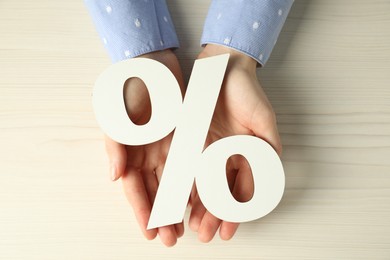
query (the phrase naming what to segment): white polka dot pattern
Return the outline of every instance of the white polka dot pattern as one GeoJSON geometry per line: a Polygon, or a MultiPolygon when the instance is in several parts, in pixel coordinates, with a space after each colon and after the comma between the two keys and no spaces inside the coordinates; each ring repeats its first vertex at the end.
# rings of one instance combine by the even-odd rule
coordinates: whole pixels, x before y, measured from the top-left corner
{"type": "MultiPolygon", "coordinates": [[[[170,48],[175,48],[179,46],[178,39],[175,32],[165,0],[94,0],[84,0],[102,40],[111,57],[114,62],[159,50],[170,48]]],[[[213,43],[225,45],[245,53],[264,65],[268,59],[294,0],[230,0],[228,5],[225,0],[212,0],[201,40],[201,44],[213,43]]]]}
{"type": "Polygon", "coordinates": [[[85,3],[92,17],[98,32],[113,62],[138,56],[146,53],[169,48],[175,48],[179,47],[179,43],[165,0],[84,0],[85,3]]]}
{"type": "Polygon", "coordinates": [[[134,23],[135,23],[136,28],[137,27],[141,27],[141,23],[138,18],[137,18],[134,23]]]}
{"type": "Polygon", "coordinates": [[[293,0],[231,0],[228,5],[225,0],[213,0],[210,6],[209,11],[204,27],[201,43],[203,45],[210,43],[222,44],[245,53],[255,59],[263,66],[269,58],[289,11],[293,3],[293,0]]]}

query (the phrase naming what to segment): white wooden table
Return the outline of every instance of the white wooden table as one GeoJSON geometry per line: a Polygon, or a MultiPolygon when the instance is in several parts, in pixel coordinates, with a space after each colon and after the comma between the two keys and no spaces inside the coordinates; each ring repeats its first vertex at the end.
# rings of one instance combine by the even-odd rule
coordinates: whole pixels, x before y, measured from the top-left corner
{"type": "MultiPolygon", "coordinates": [[[[286,191],[283,200],[276,210],[265,218],[241,226],[233,241],[225,242],[217,238],[209,244],[201,244],[190,229],[174,248],[167,249],[157,240],[150,242],[144,240],[131,210],[122,193],[120,184],[109,181],[102,134],[95,121],[91,105],[91,89],[96,78],[110,63],[82,1],[36,0],[1,0],[0,5],[0,259],[208,259],[390,259],[390,1],[337,0],[327,1],[296,1],[267,66],[259,71],[262,84],[277,113],[280,131],[284,147],[283,161],[287,179],[286,191]]],[[[200,49],[198,44],[209,1],[205,0],[187,1],[174,0],[168,1],[182,46],[178,53],[187,79],[195,57],[200,49]]]]}

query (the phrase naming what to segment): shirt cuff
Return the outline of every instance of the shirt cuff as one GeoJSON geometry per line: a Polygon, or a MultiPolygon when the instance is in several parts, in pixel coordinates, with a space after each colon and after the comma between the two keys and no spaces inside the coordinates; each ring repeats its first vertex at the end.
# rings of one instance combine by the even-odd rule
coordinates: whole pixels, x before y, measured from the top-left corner
{"type": "Polygon", "coordinates": [[[209,9],[208,15],[205,22],[201,43],[203,46],[209,43],[224,45],[246,54],[254,59],[263,66],[267,62],[292,5],[295,0],[213,0],[209,9]]]}
{"type": "Polygon", "coordinates": [[[165,0],[91,0],[84,0],[87,7],[102,41],[110,56],[112,61],[115,62],[134,57],[147,53],[160,50],[179,47],[179,42],[165,0]]]}

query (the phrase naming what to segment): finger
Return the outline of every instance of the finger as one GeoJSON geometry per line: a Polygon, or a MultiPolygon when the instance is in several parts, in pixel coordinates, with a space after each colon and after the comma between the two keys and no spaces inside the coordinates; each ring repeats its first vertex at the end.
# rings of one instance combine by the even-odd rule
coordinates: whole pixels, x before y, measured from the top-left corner
{"type": "MultiPolygon", "coordinates": [[[[253,178],[250,167],[248,163],[244,157],[237,157],[236,159],[239,170],[235,178],[234,183],[232,190],[232,194],[237,201],[242,202],[247,202],[252,198],[254,190],[253,178]]],[[[234,235],[237,229],[238,229],[239,223],[235,223],[223,221],[220,228],[219,232],[221,239],[226,240],[230,240],[234,235]]]]}
{"type": "Polygon", "coordinates": [[[178,238],[182,237],[184,234],[184,222],[182,221],[181,223],[175,224],[175,229],[177,237],[178,238]]]}
{"type": "Polygon", "coordinates": [[[157,229],[147,230],[147,224],[150,216],[151,210],[151,206],[149,200],[143,181],[140,171],[133,168],[130,168],[122,177],[123,186],[126,197],[131,205],[135,214],[136,218],[145,237],[149,240],[154,239],[157,234],[157,229]]]}
{"type": "Polygon", "coordinates": [[[236,155],[231,156],[228,160],[226,164],[226,176],[230,192],[232,193],[233,191],[235,181],[238,171],[239,164],[243,157],[244,156],[240,155],[236,154],[236,155]]]}
{"type": "Polygon", "coordinates": [[[151,205],[153,205],[156,195],[158,187],[158,182],[156,176],[153,171],[154,170],[150,170],[141,173],[143,180],[150,204],[151,205]]]}
{"type": "MultiPolygon", "coordinates": [[[[175,228],[176,232],[178,238],[183,236],[184,232],[184,224],[182,221],[181,223],[175,224],[175,228]]],[[[155,174],[157,182],[159,183],[161,179],[164,166],[164,163],[161,164],[163,165],[158,166],[155,171],[157,173],[155,174]]]]}
{"type": "Polygon", "coordinates": [[[197,195],[196,185],[194,181],[191,191],[190,196],[188,203],[188,205],[186,205],[192,207],[192,204],[195,199],[196,199],[197,195]]]}
{"type": "Polygon", "coordinates": [[[204,216],[206,212],[206,209],[202,203],[197,193],[196,193],[191,200],[191,204],[192,206],[189,221],[189,226],[192,231],[197,232],[204,216]]]}
{"type": "Polygon", "coordinates": [[[221,220],[217,218],[207,211],[204,215],[198,230],[198,237],[200,241],[206,243],[211,241],[215,235],[221,223],[221,220]]]}
{"type": "Polygon", "coordinates": [[[252,172],[249,164],[247,160],[242,156],[240,156],[238,164],[238,169],[239,169],[235,178],[234,185],[232,190],[232,194],[235,199],[240,202],[246,202],[250,200],[253,196],[254,190],[254,182],[252,172]]]}
{"type": "Polygon", "coordinates": [[[164,167],[165,164],[163,162],[162,165],[160,165],[156,168],[155,173],[156,179],[159,184],[162,176],[162,175],[164,167]]]}
{"type": "Polygon", "coordinates": [[[237,229],[238,229],[239,223],[235,223],[223,221],[220,228],[219,233],[221,239],[226,240],[230,240],[234,235],[237,229]]]}
{"type": "MultiPolygon", "coordinates": [[[[196,185],[194,184],[193,192],[191,194],[191,204],[192,206],[189,221],[189,226],[192,231],[197,232],[204,216],[206,212],[206,209],[201,201],[197,192],[196,191],[196,185]]],[[[233,163],[234,156],[233,155],[231,159],[230,157],[227,163],[226,171],[228,172],[227,177],[228,182],[231,193],[233,191],[234,181],[236,177],[237,172],[234,168],[233,163]]]]}
{"type": "Polygon", "coordinates": [[[158,232],[160,239],[163,243],[165,246],[170,247],[174,246],[176,244],[177,240],[177,236],[176,232],[175,227],[174,225],[168,225],[170,226],[166,226],[158,228],[158,232]]]}
{"type": "MultiPolygon", "coordinates": [[[[153,205],[157,191],[158,187],[158,183],[156,175],[154,174],[152,170],[145,172],[142,175],[146,190],[150,204],[151,205],[153,205]]],[[[177,236],[176,225],[168,225],[170,226],[166,226],[159,228],[158,229],[158,233],[160,238],[164,245],[168,247],[170,247],[176,244],[177,240],[177,236]]]]}
{"type": "Polygon", "coordinates": [[[121,177],[124,173],[126,166],[127,158],[127,154],[125,146],[121,144],[116,142],[107,136],[105,136],[105,143],[106,151],[108,155],[110,167],[110,177],[112,181],[114,181],[121,177]]]}

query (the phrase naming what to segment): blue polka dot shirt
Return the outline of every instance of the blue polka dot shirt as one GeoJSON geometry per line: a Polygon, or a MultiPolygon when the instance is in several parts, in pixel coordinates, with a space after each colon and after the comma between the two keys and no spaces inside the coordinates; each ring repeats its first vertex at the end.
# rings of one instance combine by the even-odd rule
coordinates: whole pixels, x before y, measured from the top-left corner
{"type": "MultiPolygon", "coordinates": [[[[147,53],[160,50],[179,47],[179,43],[169,11],[165,0],[84,0],[94,22],[98,32],[113,62],[115,62],[134,57],[147,53]]],[[[209,43],[224,45],[246,54],[256,60],[259,64],[263,65],[267,62],[294,0],[212,0],[204,26],[201,45],[205,45],[209,43]]]]}

